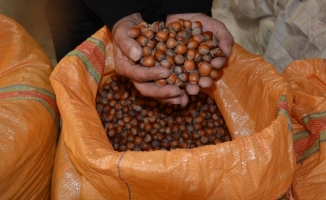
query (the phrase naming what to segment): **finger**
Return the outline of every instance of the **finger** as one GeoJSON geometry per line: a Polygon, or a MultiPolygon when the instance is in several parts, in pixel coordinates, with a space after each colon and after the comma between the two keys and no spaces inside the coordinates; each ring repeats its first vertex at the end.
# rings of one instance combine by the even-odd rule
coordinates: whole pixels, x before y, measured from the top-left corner
{"type": "Polygon", "coordinates": [[[188,102],[189,101],[188,96],[186,92],[183,92],[183,93],[180,98],[181,100],[181,104],[180,102],[181,106],[186,106],[188,102]]]}
{"type": "Polygon", "coordinates": [[[180,97],[165,98],[156,98],[158,101],[166,103],[175,104],[177,105],[181,104],[181,97],[179,96],[180,97]]]}
{"type": "Polygon", "coordinates": [[[234,39],[233,37],[226,27],[223,23],[219,22],[215,28],[216,28],[216,31],[214,33],[215,36],[219,42],[219,46],[222,50],[225,56],[228,57],[231,53],[232,47],[234,43],[234,39]]]}
{"type": "Polygon", "coordinates": [[[154,82],[140,83],[134,82],[134,84],[138,91],[144,96],[155,98],[165,99],[169,98],[180,97],[181,93],[181,91],[179,87],[174,85],[167,85],[163,87],[158,87],[154,82]]]}
{"type": "Polygon", "coordinates": [[[212,86],[213,82],[213,80],[209,77],[200,77],[199,81],[198,83],[201,88],[207,88],[211,86],[212,86]]]}
{"type": "Polygon", "coordinates": [[[142,48],[140,44],[134,39],[128,36],[128,33],[129,29],[134,25],[130,23],[123,23],[118,26],[120,27],[116,29],[114,36],[114,42],[121,50],[123,55],[125,55],[129,58],[134,61],[139,61],[142,56],[142,48]]]}
{"type": "Polygon", "coordinates": [[[118,73],[131,79],[137,82],[142,83],[146,82],[160,79],[169,77],[171,72],[166,68],[161,66],[147,67],[142,66],[137,64],[135,65],[130,64],[123,56],[121,50],[117,48],[115,51],[116,52],[115,59],[116,69],[117,73],[118,73]]]}
{"type": "Polygon", "coordinates": [[[174,104],[180,104],[182,106],[186,106],[188,102],[189,101],[188,96],[185,91],[182,90],[181,95],[177,97],[167,98],[164,99],[160,98],[155,98],[158,100],[162,102],[174,104]]]}
{"type": "Polygon", "coordinates": [[[222,50],[225,56],[228,57],[230,56],[233,44],[234,44],[234,38],[223,23],[215,19],[214,18],[214,22],[208,27],[212,27],[213,29],[214,36],[216,37],[219,42],[219,46],[222,50]]]}
{"type": "Polygon", "coordinates": [[[216,69],[219,69],[224,66],[224,65],[226,61],[225,57],[216,57],[210,61],[211,66],[216,69]]]}
{"type": "Polygon", "coordinates": [[[199,93],[200,89],[199,85],[197,84],[193,84],[187,83],[186,86],[186,91],[187,91],[189,95],[197,95],[199,93]]]}

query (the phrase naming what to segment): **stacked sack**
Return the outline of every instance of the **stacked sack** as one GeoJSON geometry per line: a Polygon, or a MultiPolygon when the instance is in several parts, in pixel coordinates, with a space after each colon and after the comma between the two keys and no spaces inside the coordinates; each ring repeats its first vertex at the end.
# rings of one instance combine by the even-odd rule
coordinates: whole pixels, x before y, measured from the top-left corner
{"type": "Polygon", "coordinates": [[[312,59],[298,60],[288,65],[284,72],[283,76],[288,80],[293,90],[293,104],[291,114],[291,119],[293,126],[293,133],[295,154],[296,156],[297,168],[294,175],[294,180],[292,186],[293,197],[298,200],[303,199],[324,199],[326,195],[326,142],[326,63],[325,59],[314,58],[316,59],[312,59]]]}
{"type": "Polygon", "coordinates": [[[50,199],[51,182],[54,159],[56,147],[56,142],[59,125],[59,114],[54,93],[49,80],[49,77],[53,69],[51,62],[41,48],[17,22],[0,14],[0,121],[0,199],[50,199]]]}
{"type": "Polygon", "coordinates": [[[56,95],[58,105],[62,118],[62,129],[55,161],[52,190],[52,199],[262,199],[274,199],[283,197],[289,190],[292,182],[296,164],[293,146],[292,130],[289,115],[293,97],[289,85],[281,75],[276,71],[272,65],[264,61],[262,57],[248,52],[235,43],[232,54],[226,63],[220,79],[214,82],[213,86],[205,91],[213,97],[225,120],[232,137],[232,141],[216,145],[209,145],[192,149],[179,149],[168,151],[138,152],[131,151],[121,152],[115,151],[109,141],[99,118],[96,108],[96,95],[98,90],[104,83],[109,82],[115,67],[113,56],[112,37],[108,29],[103,27],[60,61],[51,75],[50,79],[56,95]]]}

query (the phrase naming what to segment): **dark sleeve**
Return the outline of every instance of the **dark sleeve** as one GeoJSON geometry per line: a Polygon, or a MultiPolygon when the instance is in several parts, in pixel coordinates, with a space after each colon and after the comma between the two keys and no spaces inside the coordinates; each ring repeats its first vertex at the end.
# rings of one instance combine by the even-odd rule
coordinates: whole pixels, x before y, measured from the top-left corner
{"type": "Polygon", "coordinates": [[[193,13],[202,13],[211,16],[212,2],[212,0],[165,0],[160,12],[164,15],[174,14],[193,13]]]}
{"type": "Polygon", "coordinates": [[[84,0],[87,6],[97,14],[111,31],[115,23],[124,17],[141,11],[146,8],[146,5],[139,1],[131,0],[84,0]]]}

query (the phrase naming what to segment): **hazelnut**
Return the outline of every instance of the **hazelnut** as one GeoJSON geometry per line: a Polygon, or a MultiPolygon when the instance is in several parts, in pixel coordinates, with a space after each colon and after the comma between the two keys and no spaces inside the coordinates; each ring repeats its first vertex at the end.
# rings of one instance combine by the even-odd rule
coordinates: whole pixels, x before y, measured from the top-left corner
{"type": "Polygon", "coordinates": [[[179,65],[182,65],[184,61],[184,57],[180,54],[178,54],[174,56],[174,62],[179,65]]]}
{"type": "Polygon", "coordinates": [[[209,46],[205,43],[201,43],[198,47],[198,52],[202,55],[208,54],[210,51],[210,50],[209,46]]]}
{"type": "Polygon", "coordinates": [[[151,67],[155,65],[155,60],[154,56],[150,55],[147,55],[143,57],[140,61],[141,65],[145,66],[146,67],[151,67]]]}
{"type": "Polygon", "coordinates": [[[154,32],[157,32],[163,29],[164,27],[164,22],[156,21],[153,23],[152,23],[151,27],[154,32]]]}
{"type": "Polygon", "coordinates": [[[200,21],[196,21],[192,23],[192,29],[198,28],[202,28],[202,23],[200,21]]]}
{"type": "Polygon", "coordinates": [[[178,45],[178,42],[173,38],[168,38],[166,42],[166,44],[167,48],[172,49],[178,45]]]}
{"type": "Polygon", "coordinates": [[[185,54],[188,50],[187,46],[183,45],[184,44],[179,44],[175,47],[174,52],[177,54],[185,54]]]}
{"type": "Polygon", "coordinates": [[[151,55],[152,50],[147,46],[145,46],[141,49],[143,49],[142,53],[143,51],[143,56],[150,55],[151,55]]]}
{"type": "Polygon", "coordinates": [[[194,59],[196,55],[196,51],[193,49],[188,49],[187,54],[186,52],[186,57],[189,61],[190,60],[194,59]]]}
{"type": "Polygon", "coordinates": [[[205,77],[209,76],[212,71],[213,68],[212,68],[211,64],[210,64],[206,62],[203,62],[199,65],[198,70],[198,71],[200,75],[205,77]]]}
{"type": "Polygon", "coordinates": [[[156,50],[160,50],[164,52],[164,54],[167,50],[166,44],[162,42],[158,42],[156,46],[156,50]]]}
{"type": "Polygon", "coordinates": [[[218,79],[221,75],[221,72],[215,69],[212,69],[211,73],[210,73],[209,77],[214,80],[218,79]]]}
{"type": "Polygon", "coordinates": [[[174,22],[172,22],[171,25],[171,30],[172,30],[176,32],[178,32],[182,30],[182,26],[180,22],[176,21],[174,22]]]}
{"type": "Polygon", "coordinates": [[[183,64],[184,66],[185,71],[188,72],[192,72],[195,68],[195,62],[192,60],[190,60],[186,59],[183,64]]]}
{"type": "Polygon", "coordinates": [[[145,29],[144,29],[142,34],[146,37],[147,37],[148,41],[149,40],[153,39],[155,35],[154,31],[148,28],[147,28],[145,29]]]}
{"type": "Polygon", "coordinates": [[[206,31],[202,33],[203,38],[204,36],[204,41],[211,40],[213,39],[213,33],[210,31],[206,31]]]}
{"type": "Polygon", "coordinates": [[[222,57],[223,56],[223,52],[220,48],[217,48],[210,50],[210,54],[214,57],[222,57]]]}
{"type": "Polygon", "coordinates": [[[136,39],[138,43],[142,46],[146,46],[148,42],[148,40],[146,36],[142,35],[138,36],[140,37],[136,37],[138,38],[136,39]]]}
{"type": "Polygon", "coordinates": [[[132,38],[136,38],[140,36],[141,32],[140,28],[137,26],[132,27],[130,30],[129,28],[128,35],[128,36],[132,38]]]}
{"type": "Polygon", "coordinates": [[[157,32],[155,36],[155,39],[160,42],[165,42],[168,38],[168,33],[166,31],[162,30],[161,30],[157,32]]]}
{"type": "Polygon", "coordinates": [[[189,41],[187,46],[189,50],[190,49],[194,49],[194,50],[198,48],[199,44],[196,40],[192,39],[189,40],[191,41],[189,41]]]}
{"type": "Polygon", "coordinates": [[[166,85],[167,83],[168,82],[164,79],[158,79],[160,80],[156,80],[155,82],[158,87],[162,87],[166,85]]]}
{"type": "Polygon", "coordinates": [[[184,20],[183,22],[183,26],[184,28],[189,30],[189,28],[190,30],[192,26],[192,22],[189,20],[184,20]]]}
{"type": "Polygon", "coordinates": [[[149,39],[146,46],[151,49],[153,50],[156,46],[157,45],[157,41],[155,39],[151,39],[150,41],[149,39]]]}
{"type": "Polygon", "coordinates": [[[197,84],[199,80],[199,76],[197,72],[191,72],[188,76],[188,82],[191,84],[197,84]]]}
{"type": "Polygon", "coordinates": [[[165,54],[166,53],[161,50],[157,50],[154,55],[154,56],[157,61],[161,61],[165,59],[166,58],[165,54]]]}

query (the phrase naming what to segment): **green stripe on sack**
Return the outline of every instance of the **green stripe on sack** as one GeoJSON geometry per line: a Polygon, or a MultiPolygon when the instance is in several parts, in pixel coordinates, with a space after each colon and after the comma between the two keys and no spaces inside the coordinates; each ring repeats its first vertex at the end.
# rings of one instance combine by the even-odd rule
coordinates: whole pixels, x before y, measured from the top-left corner
{"type": "Polygon", "coordinates": [[[95,45],[99,47],[99,49],[103,52],[101,53],[105,53],[105,46],[101,40],[94,38],[91,37],[86,40],[87,41],[94,44],[95,45]]]}
{"type": "Polygon", "coordinates": [[[97,84],[99,84],[101,77],[101,76],[90,61],[89,60],[85,54],[79,50],[73,50],[66,55],[69,56],[76,56],[80,59],[81,59],[85,66],[87,71],[88,71],[95,80],[97,84]]]}
{"type": "Polygon", "coordinates": [[[57,129],[58,131],[59,129],[59,121],[60,123],[59,115],[59,111],[57,110],[56,103],[56,99],[55,94],[49,91],[44,89],[26,85],[13,85],[1,88],[0,89],[0,101],[11,100],[34,100],[42,104],[48,111],[53,118],[55,122],[57,129]]]}
{"type": "Polygon", "coordinates": [[[320,112],[322,113],[318,113],[310,114],[308,115],[303,118],[303,122],[306,124],[311,120],[309,119],[320,118],[326,117],[326,112],[320,112]]]}
{"type": "Polygon", "coordinates": [[[320,141],[321,143],[326,141],[326,131],[322,131],[324,132],[321,132],[319,138],[320,136],[320,141]]]}
{"type": "Polygon", "coordinates": [[[279,98],[276,111],[276,117],[278,114],[282,114],[286,117],[288,128],[292,133],[293,131],[293,130],[291,122],[289,116],[288,109],[287,111],[288,107],[288,104],[286,100],[286,95],[284,94],[279,98]]]}
{"type": "Polygon", "coordinates": [[[39,88],[26,85],[12,85],[10,86],[5,87],[1,88],[0,89],[0,93],[6,92],[21,91],[37,91],[54,99],[55,99],[55,95],[47,90],[43,89],[44,88],[39,88]]]}
{"type": "Polygon", "coordinates": [[[312,147],[308,150],[304,152],[304,154],[298,159],[297,163],[298,163],[305,159],[314,153],[318,151],[319,151],[320,140],[316,140],[312,147]]]}
{"type": "Polygon", "coordinates": [[[303,139],[309,136],[309,132],[305,130],[306,131],[301,131],[297,133],[296,132],[293,136],[294,142],[298,141],[299,140],[303,139]]]}
{"type": "Polygon", "coordinates": [[[54,111],[50,105],[44,100],[40,98],[32,97],[10,97],[12,98],[7,98],[7,100],[33,100],[37,101],[43,105],[49,112],[54,119],[56,119],[56,115],[54,111]]]}

